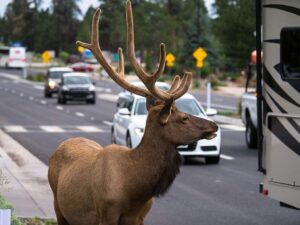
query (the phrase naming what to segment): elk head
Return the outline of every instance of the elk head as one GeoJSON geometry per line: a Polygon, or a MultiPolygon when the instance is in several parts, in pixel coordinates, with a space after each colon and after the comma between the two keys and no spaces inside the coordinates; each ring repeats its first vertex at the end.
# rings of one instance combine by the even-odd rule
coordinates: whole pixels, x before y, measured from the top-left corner
{"type": "Polygon", "coordinates": [[[138,62],[135,55],[133,17],[132,12],[131,1],[127,0],[126,5],[127,37],[127,55],[133,69],[146,88],[135,86],[125,80],[124,73],[124,59],[121,47],[118,49],[119,63],[119,67],[116,72],[105,58],[102,53],[99,43],[99,30],[98,32],[100,13],[99,7],[95,13],[93,18],[91,38],[91,43],[77,42],[77,45],[91,50],[97,60],[102,66],[113,80],[122,87],[131,92],[144,97],[147,99],[147,106],[149,113],[145,132],[152,131],[159,133],[159,137],[175,145],[186,144],[205,138],[210,139],[215,138],[218,127],[215,123],[205,119],[196,117],[183,112],[178,111],[176,108],[175,100],[184,95],[188,90],[191,82],[192,74],[186,71],[182,76],[176,75],[173,80],[171,87],[168,91],[160,90],[155,84],[165,69],[166,53],[165,46],[162,42],[160,46],[160,57],[158,70],[151,74],[147,73],[138,62]]]}

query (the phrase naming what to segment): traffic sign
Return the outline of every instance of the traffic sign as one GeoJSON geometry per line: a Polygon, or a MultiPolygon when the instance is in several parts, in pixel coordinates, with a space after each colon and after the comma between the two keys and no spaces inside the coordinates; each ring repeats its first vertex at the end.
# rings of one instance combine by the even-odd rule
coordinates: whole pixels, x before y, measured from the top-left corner
{"type": "Polygon", "coordinates": [[[174,62],[176,58],[175,57],[172,53],[168,53],[166,57],[167,67],[173,67],[174,66],[174,62]]]}
{"type": "Polygon", "coordinates": [[[49,51],[44,51],[42,55],[43,63],[49,63],[50,59],[51,59],[51,55],[49,51]]]}
{"type": "Polygon", "coordinates": [[[198,48],[193,54],[194,58],[197,60],[197,64],[195,65],[199,68],[202,68],[204,66],[203,61],[207,56],[207,54],[203,48],[198,48]]]}
{"type": "Polygon", "coordinates": [[[79,53],[83,53],[85,49],[83,47],[79,46],[78,47],[77,49],[79,53]]]}

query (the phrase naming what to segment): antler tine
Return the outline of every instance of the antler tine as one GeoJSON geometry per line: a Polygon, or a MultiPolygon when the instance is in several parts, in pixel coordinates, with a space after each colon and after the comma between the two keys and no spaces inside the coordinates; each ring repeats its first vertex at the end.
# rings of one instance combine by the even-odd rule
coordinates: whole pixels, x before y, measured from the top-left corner
{"type": "Polygon", "coordinates": [[[183,77],[184,78],[180,79],[180,84],[179,82],[178,87],[177,89],[172,91],[172,94],[171,94],[174,100],[178,99],[179,98],[187,92],[191,83],[192,77],[192,73],[188,72],[185,72],[183,77]]]}
{"type": "Polygon", "coordinates": [[[138,95],[145,96],[143,97],[153,96],[148,90],[135,86],[127,82],[124,78],[124,59],[123,55],[122,50],[121,48],[118,49],[119,63],[118,73],[112,68],[106,60],[102,53],[99,42],[99,22],[101,10],[98,8],[95,13],[93,17],[92,26],[91,39],[91,43],[86,43],[78,41],[76,43],[77,45],[88,49],[92,51],[94,55],[97,60],[102,66],[104,69],[114,81],[122,87],[138,95]]]}
{"type": "Polygon", "coordinates": [[[165,46],[163,43],[160,46],[160,61],[158,69],[153,75],[151,75],[145,72],[141,66],[137,61],[135,54],[134,39],[134,33],[133,18],[131,2],[130,0],[127,0],[126,5],[126,9],[127,33],[127,54],[130,62],[136,74],[145,85],[151,94],[155,97],[164,101],[167,101],[171,99],[171,98],[170,94],[161,90],[155,86],[155,83],[163,72],[164,71],[165,63],[165,59],[166,55],[165,46]]]}
{"type": "Polygon", "coordinates": [[[178,75],[176,75],[173,80],[172,82],[172,86],[171,87],[168,91],[168,93],[171,93],[178,88],[178,84],[180,80],[180,76],[178,75]]]}

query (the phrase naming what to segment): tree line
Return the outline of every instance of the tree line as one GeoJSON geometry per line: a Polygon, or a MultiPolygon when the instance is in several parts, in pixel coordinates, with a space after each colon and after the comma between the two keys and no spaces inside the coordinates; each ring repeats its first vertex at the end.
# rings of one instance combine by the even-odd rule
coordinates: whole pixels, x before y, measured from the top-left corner
{"type": "MultiPolygon", "coordinates": [[[[201,47],[208,53],[204,70],[213,70],[214,68],[231,69],[244,67],[249,61],[251,51],[255,49],[255,1],[243,0],[216,0],[213,6],[213,15],[209,16],[203,0],[132,0],[135,29],[135,38],[137,54],[150,70],[157,63],[159,55],[159,43],[166,42],[167,50],[176,56],[176,61],[174,71],[195,70],[196,62],[192,55],[197,48],[201,47]]],[[[95,10],[91,6],[83,16],[79,6],[84,3],[78,0],[52,0],[50,9],[41,9],[42,0],[13,0],[7,7],[3,16],[0,20],[0,41],[6,44],[16,41],[21,42],[29,51],[40,52],[51,49],[55,50],[57,54],[62,51],[66,51],[75,54],[77,50],[75,44],[76,40],[89,42],[92,16],[95,10]]],[[[126,48],[125,0],[98,0],[102,10],[100,22],[100,42],[103,49],[115,52],[118,47],[126,48]]]]}

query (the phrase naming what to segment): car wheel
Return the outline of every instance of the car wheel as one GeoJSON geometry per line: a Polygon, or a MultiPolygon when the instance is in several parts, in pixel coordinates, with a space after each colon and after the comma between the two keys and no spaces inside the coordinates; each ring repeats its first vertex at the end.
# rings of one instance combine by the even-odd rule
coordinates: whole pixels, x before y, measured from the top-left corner
{"type": "Polygon", "coordinates": [[[246,128],[245,135],[246,143],[248,148],[256,148],[257,146],[257,133],[255,128],[253,124],[252,123],[251,119],[248,115],[246,118],[246,128]]]}
{"type": "Polygon", "coordinates": [[[132,143],[131,138],[129,132],[126,137],[126,146],[130,148],[132,148],[132,143]]]}
{"type": "Polygon", "coordinates": [[[87,103],[90,104],[95,104],[96,102],[96,98],[94,98],[90,100],[87,100],[87,103]]]}
{"type": "Polygon", "coordinates": [[[207,164],[218,164],[220,160],[220,156],[214,156],[212,157],[206,157],[205,160],[207,164]]]}
{"type": "Polygon", "coordinates": [[[115,137],[113,127],[111,130],[111,144],[116,144],[116,138],[115,137]]]}
{"type": "Polygon", "coordinates": [[[46,92],[45,90],[44,95],[44,97],[47,98],[52,98],[52,93],[46,92]]]}
{"type": "Polygon", "coordinates": [[[58,104],[66,104],[66,100],[64,96],[65,95],[61,95],[61,97],[59,94],[58,99],[58,104]]]}

